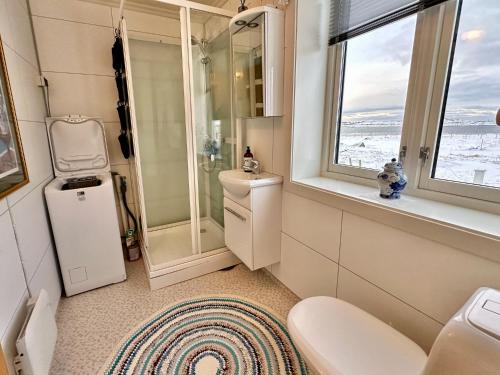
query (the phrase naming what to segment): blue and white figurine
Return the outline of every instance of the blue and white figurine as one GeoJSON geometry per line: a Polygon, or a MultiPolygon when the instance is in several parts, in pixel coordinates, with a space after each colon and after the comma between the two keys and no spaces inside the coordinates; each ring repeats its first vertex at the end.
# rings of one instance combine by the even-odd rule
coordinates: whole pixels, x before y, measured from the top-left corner
{"type": "Polygon", "coordinates": [[[403,191],[406,186],[407,182],[407,178],[403,170],[402,164],[393,158],[390,163],[386,163],[383,170],[377,175],[377,179],[380,189],[380,197],[388,199],[399,199],[401,191],[403,191]]]}

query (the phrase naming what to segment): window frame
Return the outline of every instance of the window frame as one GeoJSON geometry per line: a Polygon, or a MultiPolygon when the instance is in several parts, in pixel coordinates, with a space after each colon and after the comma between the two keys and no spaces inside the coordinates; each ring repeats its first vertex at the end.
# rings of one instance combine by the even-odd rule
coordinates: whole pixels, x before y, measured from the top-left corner
{"type": "MultiPolygon", "coordinates": [[[[445,91],[448,83],[448,73],[452,65],[450,61],[460,6],[462,0],[451,0],[438,6],[429,8],[417,14],[415,33],[402,127],[399,156],[404,165],[408,179],[407,194],[472,206],[478,201],[500,203],[500,189],[497,188],[431,178],[432,169],[436,158],[437,138],[441,125],[441,114],[443,107],[445,91]],[[420,150],[429,146],[429,157],[427,160],[419,158],[420,150]],[[428,95],[420,95],[426,91],[428,95]]],[[[325,127],[322,157],[322,167],[321,176],[372,186],[377,186],[376,178],[378,171],[359,167],[335,164],[334,159],[338,140],[343,75],[346,41],[329,47],[329,58],[328,65],[325,127]]]]}
{"type": "MultiPolygon", "coordinates": [[[[336,164],[334,160],[338,147],[342,112],[342,102],[346,53],[348,40],[329,47],[328,78],[328,82],[332,82],[330,90],[331,96],[327,103],[327,108],[331,108],[331,112],[328,117],[326,125],[328,137],[328,145],[325,149],[325,158],[323,174],[326,176],[343,179],[350,181],[356,181],[360,183],[373,185],[369,182],[376,179],[379,170],[370,169],[361,167],[336,164]]],[[[415,73],[414,71],[415,67],[414,63],[417,50],[417,33],[419,29],[419,22],[422,17],[421,13],[417,15],[410,70],[407,87],[407,93],[403,118],[401,135],[399,149],[399,157],[401,157],[403,146],[407,149],[408,127],[406,124],[409,120],[408,116],[411,111],[408,111],[410,92],[415,73]]]]}
{"type": "Polygon", "coordinates": [[[418,188],[425,190],[435,191],[450,194],[498,203],[500,202],[500,188],[491,187],[483,185],[475,185],[471,183],[433,178],[432,175],[433,169],[438,157],[438,149],[439,135],[441,130],[443,111],[445,111],[450,77],[453,65],[454,52],[460,18],[460,12],[461,0],[448,4],[444,3],[444,13],[441,36],[437,52],[436,63],[436,69],[432,85],[432,95],[429,105],[429,115],[426,130],[425,140],[422,147],[429,147],[429,159],[421,161],[421,168],[418,183],[418,188]]]}

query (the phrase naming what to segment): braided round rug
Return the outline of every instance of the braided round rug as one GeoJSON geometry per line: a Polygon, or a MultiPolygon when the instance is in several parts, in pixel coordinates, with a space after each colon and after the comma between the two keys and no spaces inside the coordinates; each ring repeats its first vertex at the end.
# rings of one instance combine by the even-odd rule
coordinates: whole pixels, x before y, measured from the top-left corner
{"type": "Polygon", "coordinates": [[[178,302],[166,308],[131,333],[129,337],[123,340],[115,354],[109,360],[101,372],[108,375],[114,374],[219,375],[277,375],[282,374],[307,375],[308,371],[305,364],[290,338],[285,324],[266,308],[250,300],[229,296],[212,296],[197,298],[178,302]]]}

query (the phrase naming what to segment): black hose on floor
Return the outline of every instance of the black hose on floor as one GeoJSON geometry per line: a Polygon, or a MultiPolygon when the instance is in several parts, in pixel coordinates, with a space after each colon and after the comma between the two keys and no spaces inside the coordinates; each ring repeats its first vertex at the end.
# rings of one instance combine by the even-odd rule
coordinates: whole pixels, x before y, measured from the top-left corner
{"type": "Polygon", "coordinates": [[[128,214],[132,219],[134,224],[134,229],[137,234],[138,227],[138,224],[136,219],[134,215],[130,209],[128,205],[126,197],[127,185],[125,177],[121,176],[120,177],[120,189],[123,203],[128,214]]]}

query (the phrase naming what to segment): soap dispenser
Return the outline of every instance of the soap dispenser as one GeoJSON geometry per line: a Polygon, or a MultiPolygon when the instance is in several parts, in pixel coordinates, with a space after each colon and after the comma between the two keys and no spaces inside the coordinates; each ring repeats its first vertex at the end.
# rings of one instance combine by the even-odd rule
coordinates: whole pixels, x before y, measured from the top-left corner
{"type": "Polygon", "coordinates": [[[250,146],[247,146],[246,151],[243,158],[243,170],[246,172],[252,172],[253,155],[250,149],[250,146]]]}

